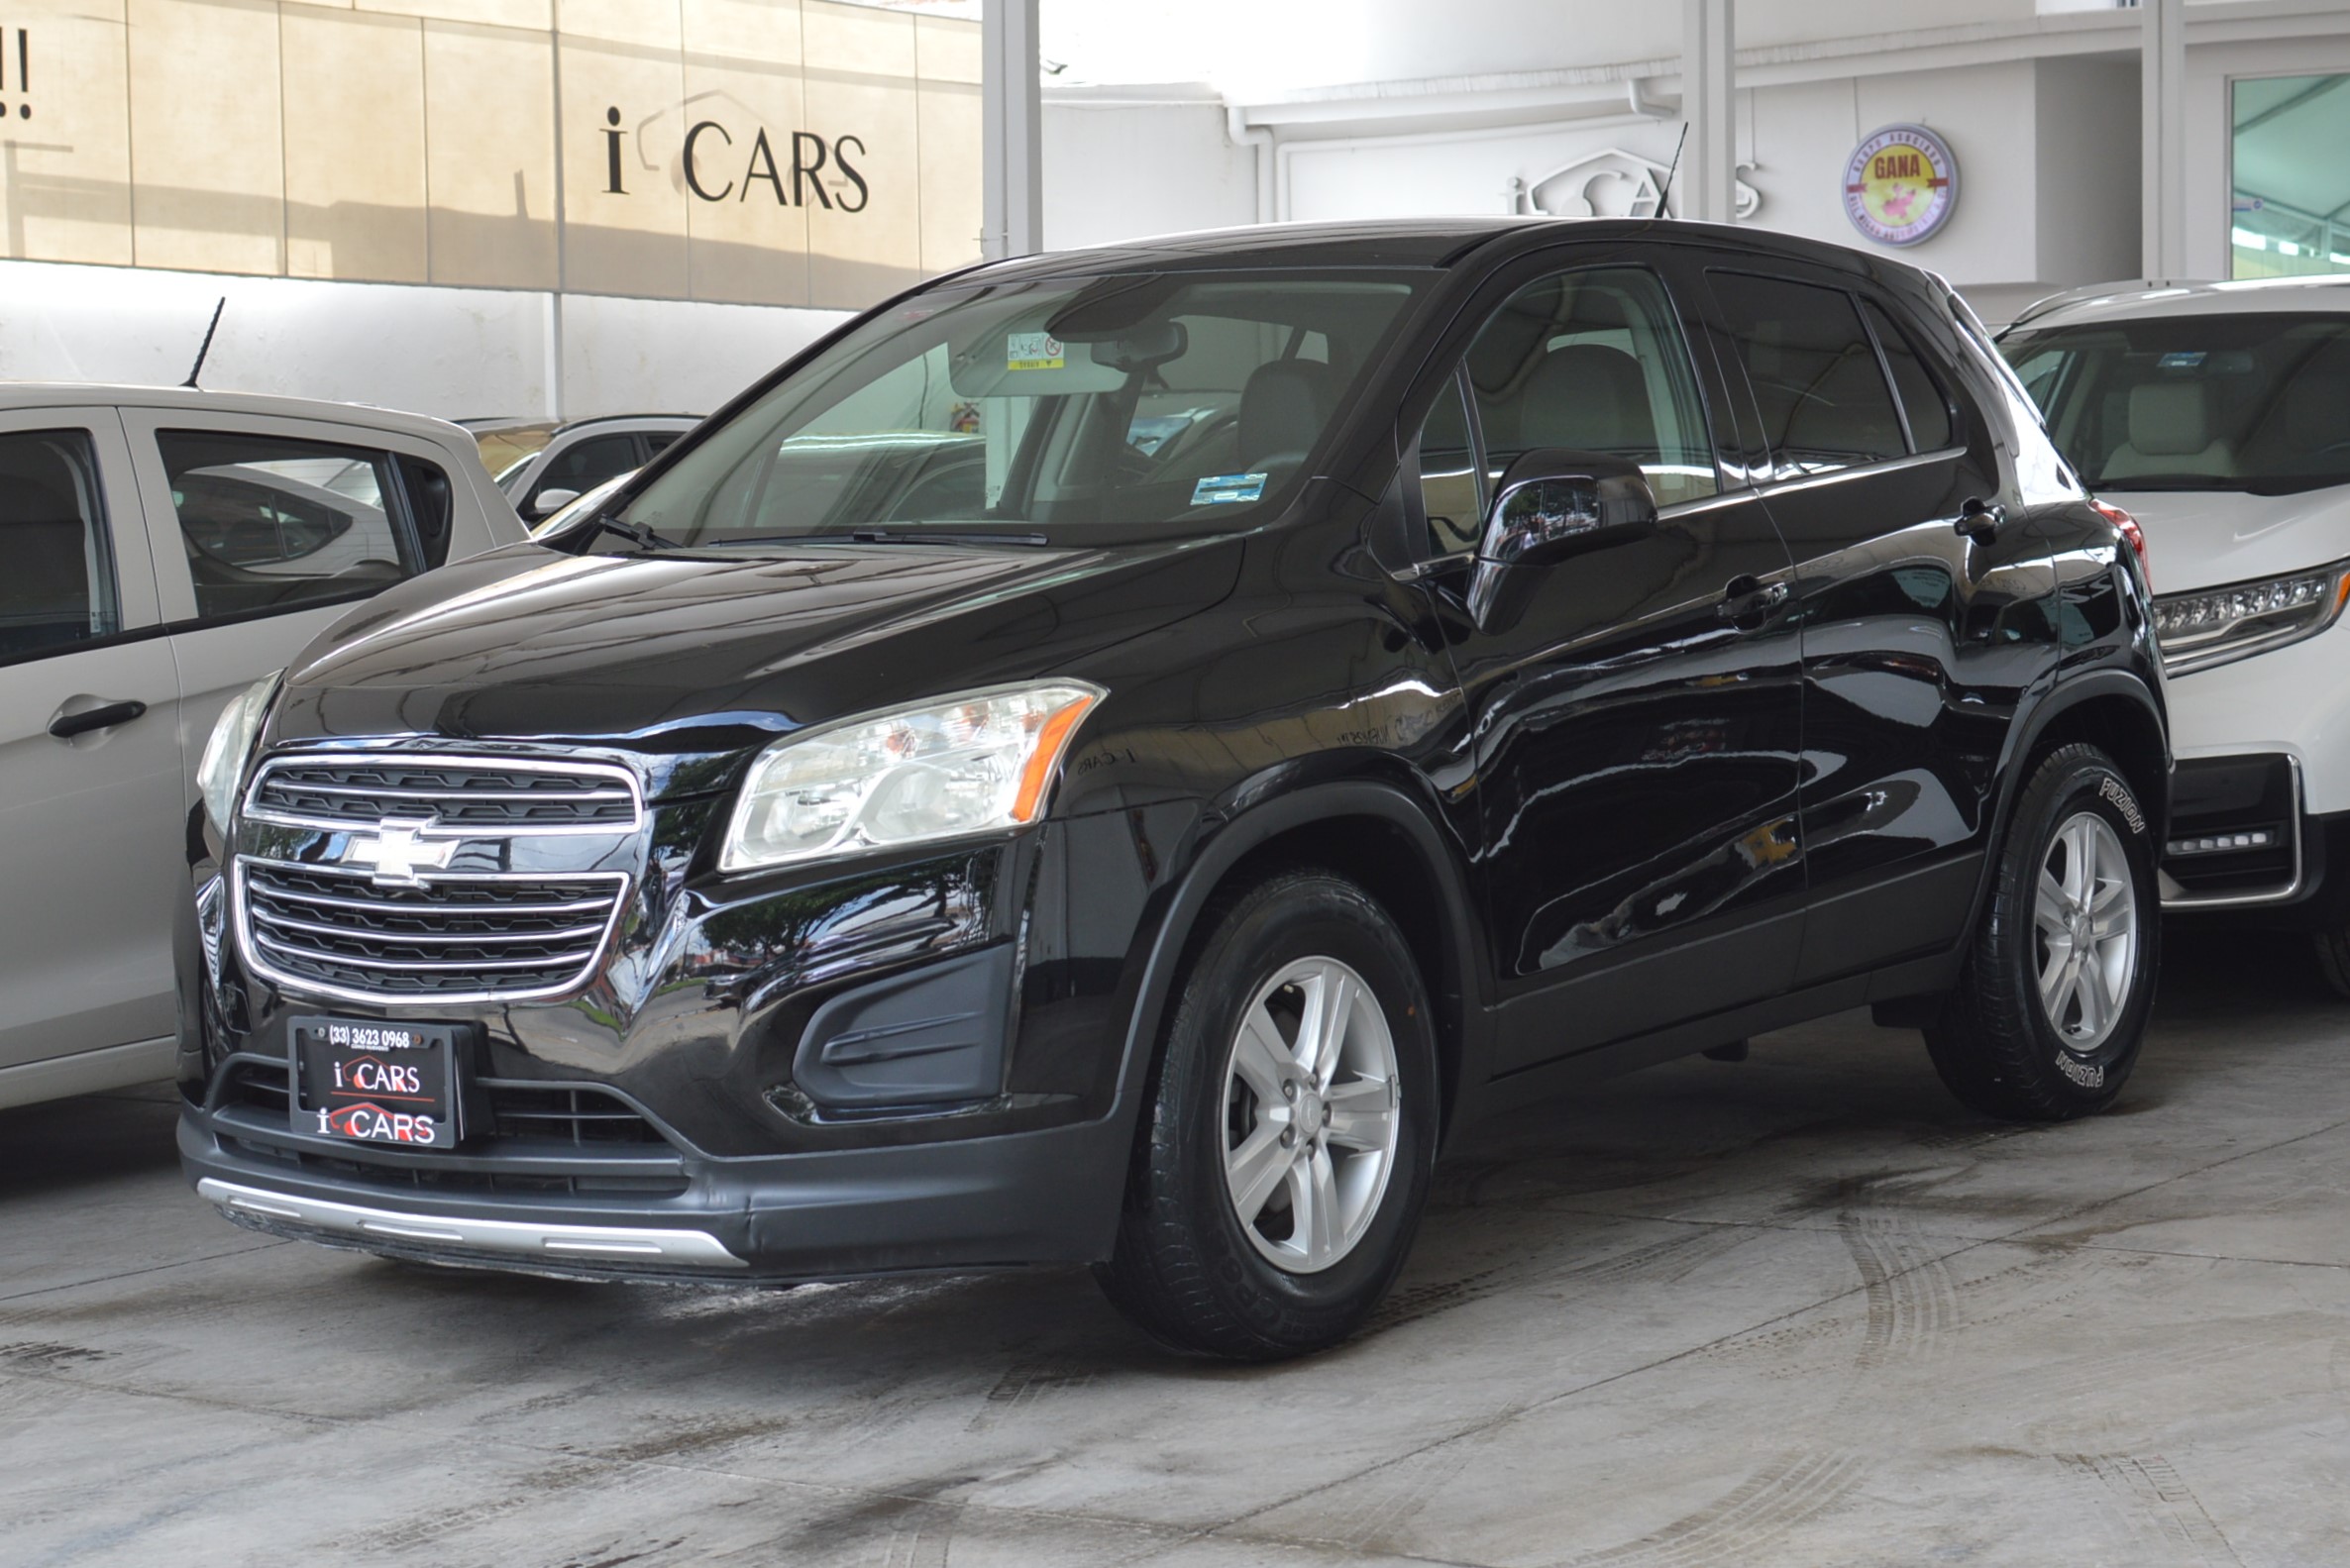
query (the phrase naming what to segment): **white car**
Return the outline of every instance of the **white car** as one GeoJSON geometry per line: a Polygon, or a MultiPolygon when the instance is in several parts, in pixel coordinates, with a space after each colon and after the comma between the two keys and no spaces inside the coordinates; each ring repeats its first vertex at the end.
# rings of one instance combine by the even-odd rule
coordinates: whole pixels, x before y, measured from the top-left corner
{"type": "Polygon", "coordinates": [[[471,436],[437,420],[337,403],[147,387],[0,385],[0,1107],[168,1077],[178,1031],[174,985],[175,905],[184,897],[185,847],[203,746],[224,706],[380,589],[444,563],[525,537],[519,519],[483,470],[471,436]]]}
{"type": "Polygon", "coordinates": [[[589,418],[559,425],[507,420],[461,420],[481,444],[485,462],[500,461],[495,481],[525,520],[535,524],[616,476],[636,470],[699,423],[698,415],[639,414],[589,418]]]}
{"type": "Polygon", "coordinates": [[[2350,593],[2350,275],[2188,284],[2127,283],[2074,291],[2031,308],[2001,338],[2001,348],[2045,412],[2055,440],[2088,486],[2137,517],[2148,540],[2177,769],[2163,868],[2166,911],[2221,911],[2311,934],[2328,981],[2350,995],[2350,633],[2342,614],[2350,593]]]}

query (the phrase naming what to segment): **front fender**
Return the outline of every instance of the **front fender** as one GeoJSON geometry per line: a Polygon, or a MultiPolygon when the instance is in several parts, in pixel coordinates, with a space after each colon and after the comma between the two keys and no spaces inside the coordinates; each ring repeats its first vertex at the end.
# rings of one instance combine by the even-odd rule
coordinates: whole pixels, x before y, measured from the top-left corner
{"type": "Polygon", "coordinates": [[[1385,778],[1314,779],[1306,776],[1335,761],[1327,756],[1270,769],[1236,784],[1206,807],[1141,926],[1129,968],[1132,978],[1114,1113],[1130,1129],[1139,1113],[1187,954],[1212,898],[1253,857],[1277,853],[1282,842],[1327,824],[1365,820],[1391,828],[1419,861],[1415,869],[1435,894],[1440,971],[1427,977],[1432,994],[1451,998],[1451,1029],[1461,1082],[1484,1074],[1488,1049],[1477,1023],[1484,1015],[1489,970],[1478,937],[1465,855],[1442,821],[1426,781],[1385,778]]]}

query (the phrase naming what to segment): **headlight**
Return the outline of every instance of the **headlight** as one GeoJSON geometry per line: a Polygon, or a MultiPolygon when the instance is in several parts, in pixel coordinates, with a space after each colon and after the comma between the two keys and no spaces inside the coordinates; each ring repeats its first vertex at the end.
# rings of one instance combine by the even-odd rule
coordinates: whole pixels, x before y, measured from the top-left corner
{"type": "Polygon", "coordinates": [[[1082,717],[1105,694],[1100,687],[1071,680],[969,692],[914,708],[840,721],[778,741],[753,764],[734,811],[720,858],[720,870],[738,871],[1015,828],[1039,816],[1051,779],[1082,717]]]}
{"type": "Polygon", "coordinates": [[[2154,603],[2155,626],[2167,674],[2177,676],[2267,651],[2312,636],[2334,623],[2350,593],[2350,566],[2337,565],[2302,574],[2222,588],[2158,597],[2154,603]]]}
{"type": "Polygon", "coordinates": [[[277,671],[258,680],[229,702],[222,712],[205,747],[196,775],[204,806],[215,828],[225,836],[249,756],[283,671],[277,671]]]}

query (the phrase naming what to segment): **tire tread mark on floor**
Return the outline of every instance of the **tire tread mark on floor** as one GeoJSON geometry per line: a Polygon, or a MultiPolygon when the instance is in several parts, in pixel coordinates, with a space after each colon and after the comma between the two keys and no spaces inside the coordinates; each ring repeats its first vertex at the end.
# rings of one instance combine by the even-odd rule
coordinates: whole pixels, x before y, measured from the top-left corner
{"type": "Polygon", "coordinates": [[[2171,1549],[2176,1561],[2203,1568],[2245,1568],[2242,1559],[2175,1466],[2164,1455],[2057,1455],[2059,1462],[2075,1473],[2091,1478],[2132,1505],[2135,1518],[2144,1522],[2150,1532],[2171,1549]]]}
{"type": "Polygon", "coordinates": [[[1710,1504],[1643,1537],[1612,1547],[1566,1559],[1571,1568],[1699,1568],[1756,1561],[1794,1528],[1840,1501],[1859,1485],[1866,1461],[1850,1452],[1801,1451],[1779,1457],[1710,1504]]]}
{"type": "Polygon", "coordinates": [[[1016,1411],[1029,1407],[1059,1392],[1085,1389],[1095,1381],[1095,1372],[1087,1367],[1049,1363],[1018,1363],[1011,1366],[985,1396],[982,1408],[970,1418],[965,1430],[972,1432],[986,1431],[1016,1411]]]}
{"type": "Polygon", "coordinates": [[[1825,1423],[1843,1438],[1862,1437],[1861,1446],[1798,1450],[1759,1469],[1722,1498],[1636,1541],[1572,1560],[1580,1568],[1695,1568],[1754,1560],[1804,1523],[1842,1502],[1860,1483],[1872,1462],[1871,1426],[1882,1422],[1875,1386],[1878,1375],[1897,1364],[1921,1364],[1940,1359],[1960,1316],[1957,1290],[1943,1257],[1901,1212],[1869,1213],[1865,1207],[1869,1184],[1863,1179],[1846,1192],[1852,1203],[1838,1215],[1838,1230],[1860,1278],[1864,1301],[1864,1335],[1853,1366],[1857,1377],[1825,1423]]]}
{"type": "Polygon", "coordinates": [[[1427,1282],[1394,1290],[1375,1312],[1365,1333],[1378,1333],[1509,1291],[1533,1289],[1562,1283],[1610,1282],[1633,1277],[1656,1286],[1675,1283],[1715,1256],[1751,1239],[1752,1232],[1741,1226],[1705,1225],[1687,1227],[1682,1233],[1594,1259],[1536,1264],[1514,1259],[1447,1280],[1427,1282]]]}

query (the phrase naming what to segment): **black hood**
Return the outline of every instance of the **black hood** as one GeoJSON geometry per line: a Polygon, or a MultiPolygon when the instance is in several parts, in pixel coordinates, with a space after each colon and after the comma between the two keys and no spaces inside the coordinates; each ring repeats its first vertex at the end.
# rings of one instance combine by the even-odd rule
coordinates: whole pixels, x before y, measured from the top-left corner
{"type": "Polygon", "coordinates": [[[314,738],[424,735],[460,740],[605,742],[627,749],[709,754],[858,711],[1004,681],[1076,671],[1072,660],[1209,607],[1231,589],[1241,551],[1231,539],[1101,550],[828,544],[741,560],[565,554],[526,544],[473,558],[383,593],[319,637],[290,668],[268,728],[272,744],[314,738]]]}

